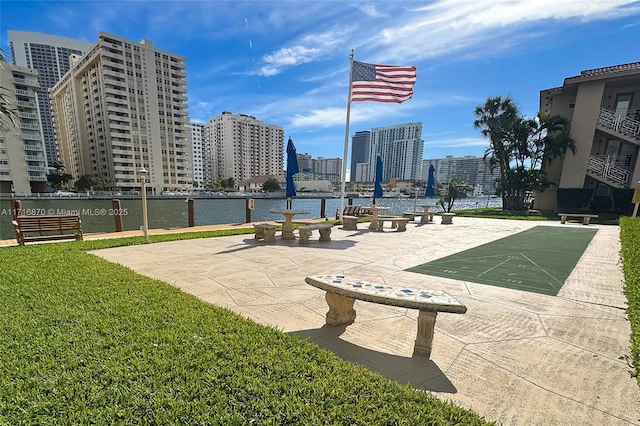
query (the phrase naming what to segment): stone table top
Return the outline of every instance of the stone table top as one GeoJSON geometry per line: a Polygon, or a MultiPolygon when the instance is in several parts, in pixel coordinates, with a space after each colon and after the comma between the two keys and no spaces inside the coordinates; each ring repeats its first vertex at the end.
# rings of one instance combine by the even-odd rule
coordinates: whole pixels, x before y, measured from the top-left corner
{"type": "Polygon", "coordinates": [[[306,277],[305,282],[315,287],[344,296],[371,302],[435,312],[465,313],[467,308],[446,292],[439,290],[416,289],[404,287],[395,287],[383,284],[373,283],[357,278],[349,277],[342,275],[318,275],[306,277]]]}

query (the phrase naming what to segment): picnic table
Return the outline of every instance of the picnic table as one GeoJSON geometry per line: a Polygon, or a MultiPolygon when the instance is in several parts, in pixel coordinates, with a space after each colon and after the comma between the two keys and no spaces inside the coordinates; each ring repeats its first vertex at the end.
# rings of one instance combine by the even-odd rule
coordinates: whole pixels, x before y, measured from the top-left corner
{"type": "Polygon", "coordinates": [[[293,217],[296,215],[306,215],[311,213],[309,211],[285,209],[286,210],[272,209],[270,213],[282,214],[285,218],[282,229],[281,239],[286,240],[294,240],[295,236],[293,232],[293,217]]]}

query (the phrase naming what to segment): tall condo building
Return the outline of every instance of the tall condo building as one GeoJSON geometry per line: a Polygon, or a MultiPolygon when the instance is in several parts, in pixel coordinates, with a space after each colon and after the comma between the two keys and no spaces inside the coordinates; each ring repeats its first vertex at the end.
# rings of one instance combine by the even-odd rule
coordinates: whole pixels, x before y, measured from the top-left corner
{"type": "Polygon", "coordinates": [[[34,192],[47,192],[47,184],[45,160],[36,101],[36,92],[39,86],[36,70],[9,64],[0,55],[0,79],[2,86],[3,103],[10,112],[11,116],[1,115],[0,128],[0,193],[30,196],[34,192]]]}
{"type": "Polygon", "coordinates": [[[433,165],[435,169],[435,179],[436,183],[447,183],[454,179],[461,179],[469,185],[473,187],[475,196],[488,195],[493,195],[496,191],[496,180],[498,177],[498,171],[491,171],[490,167],[484,158],[472,156],[456,157],[449,155],[444,158],[436,159],[427,159],[423,161],[423,172],[421,180],[427,183],[429,167],[433,165]]]}
{"type": "Polygon", "coordinates": [[[15,65],[34,69],[38,71],[39,88],[37,92],[37,111],[41,127],[42,142],[44,146],[47,164],[51,167],[54,163],[59,161],[58,151],[52,119],[49,91],[70,68],[69,56],[74,55],[81,55],[88,50],[91,44],[86,42],[69,38],[32,32],[18,31],[7,31],[11,50],[12,60],[15,65]]]}
{"type": "Polygon", "coordinates": [[[280,177],[284,176],[284,131],[282,127],[262,122],[254,117],[242,114],[234,114],[225,111],[221,115],[210,118],[206,131],[206,143],[210,145],[206,150],[209,156],[204,161],[210,163],[210,176],[205,176],[205,180],[212,182],[222,179],[233,178],[236,184],[250,179],[257,176],[271,175],[280,177]]]}
{"type": "Polygon", "coordinates": [[[422,172],[422,160],[424,145],[422,138],[422,122],[417,122],[409,123],[371,129],[369,156],[368,181],[375,181],[375,170],[376,158],[379,154],[383,161],[383,180],[388,180],[393,177],[402,180],[420,180],[422,172]]]}
{"type": "Polygon", "coordinates": [[[198,187],[201,186],[204,181],[203,160],[203,148],[206,124],[191,121],[188,126],[189,144],[191,148],[189,159],[189,163],[191,167],[194,186],[198,187]]]}
{"type": "MultiPolygon", "coordinates": [[[[351,160],[350,165],[350,181],[355,182],[357,181],[356,177],[358,176],[357,169],[358,171],[358,164],[367,164],[368,166],[369,160],[370,141],[371,131],[357,131],[352,138],[351,160]]],[[[364,166],[360,166],[361,169],[364,166]]]]}
{"type": "Polygon", "coordinates": [[[60,150],[60,156],[66,171],[76,179],[83,175],[99,175],[113,182],[112,189],[121,191],[140,190],[139,170],[143,168],[148,171],[147,190],[154,192],[187,190],[191,185],[188,138],[186,103],[185,58],[157,48],[148,40],[136,42],[100,31],[98,38],[85,55],[72,57],[71,68],[51,90],[52,108],[60,150]]]}

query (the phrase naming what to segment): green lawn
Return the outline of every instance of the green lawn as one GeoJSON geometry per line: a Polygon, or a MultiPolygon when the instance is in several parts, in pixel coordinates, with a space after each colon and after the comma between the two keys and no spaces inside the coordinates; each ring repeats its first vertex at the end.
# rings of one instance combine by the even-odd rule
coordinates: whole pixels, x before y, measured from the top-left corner
{"type": "MultiPolygon", "coordinates": [[[[388,379],[377,373],[341,360],[331,352],[299,338],[255,323],[225,309],[202,302],[164,282],[149,278],[90,254],[85,250],[142,243],[142,237],[109,240],[61,243],[2,248],[0,280],[0,424],[157,424],[284,425],[288,424],[385,425],[478,425],[489,424],[477,415],[388,379]]],[[[176,235],[151,236],[151,241],[213,236],[216,232],[176,235]]]]}
{"type": "Polygon", "coordinates": [[[597,231],[596,229],[578,229],[570,227],[537,226],[528,230],[468,250],[407,269],[411,272],[443,277],[556,296],[589,243],[597,231]]]}

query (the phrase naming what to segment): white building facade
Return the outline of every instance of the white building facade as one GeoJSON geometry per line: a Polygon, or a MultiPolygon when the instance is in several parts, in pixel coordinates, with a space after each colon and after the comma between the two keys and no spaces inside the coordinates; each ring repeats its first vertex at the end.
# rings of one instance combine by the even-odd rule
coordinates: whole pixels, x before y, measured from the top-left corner
{"type": "Polygon", "coordinates": [[[2,83],[3,95],[7,109],[11,112],[11,119],[5,115],[1,115],[2,119],[0,123],[0,193],[21,196],[29,196],[34,193],[47,192],[48,188],[46,175],[45,158],[36,99],[39,86],[36,70],[9,64],[0,57],[0,79],[2,83]]]}
{"type": "Polygon", "coordinates": [[[422,138],[422,123],[417,122],[382,127],[372,128],[370,137],[368,181],[375,181],[376,158],[379,154],[383,161],[383,181],[387,181],[394,177],[401,180],[419,180],[422,175],[422,164],[424,145],[422,138]]]}
{"type": "Polygon", "coordinates": [[[187,127],[188,128],[189,144],[191,148],[189,159],[189,164],[191,168],[194,187],[200,187],[204,181],[203,154],[203,150],[206,124],[191,121],[187,127]]]}
{"type": "Polygon", "coordinates": [[[444,158],[436,159],[425,159],[423,163],[423,171],[421,180],[427,183],[429,167],[433,165],[435,169],[435,182],[443,184],[450,182],[454,178],[462,180],[472,187],[475,195],[479,196],[484,195],[494,195],[496,191],[496,179],[500,177],[497,170],[492,172],[488,164],[480,157],[470,156],[456,157],[449,155],[444,158]]]}
{"type": "Polygon", "coordinates": [[[154,47],[150,40],[137,42],[114,35],[100,32],[97,40],[85,55],[73,57],[70,71],[51,89],[52,108],[60,150],[60,157],[67,173],[72,174],[74,181],[83,175],[99,175],[112,183],[112,189],[117,191],[140,190],[142,185],[137,172],[144,167],[148,172],[146,190],[156,193],[164,191],[184,191],[190,188],[192,181],[188,160],[190,151],[187,125],[189,121],[186,111],[186,66],[184,57],[154,47]]]}
{"type": "Polygon", "coordinates": [[[50,167],[59,160],[58,150],[52,118],[49,91],[69,69],[70,65],[69,59],[70,55],[82,55],[90,48],[91,43],[64,37],[32,32],[7,30],[13,63],[18,66],[38,70],[39,89],[37,91],[37,111],[41,128],[41,133],[47,164],[50,167]]]}

